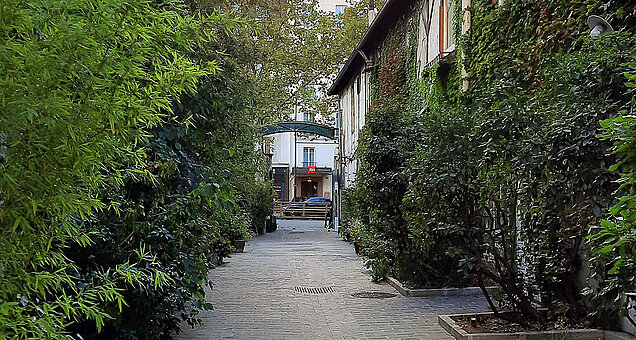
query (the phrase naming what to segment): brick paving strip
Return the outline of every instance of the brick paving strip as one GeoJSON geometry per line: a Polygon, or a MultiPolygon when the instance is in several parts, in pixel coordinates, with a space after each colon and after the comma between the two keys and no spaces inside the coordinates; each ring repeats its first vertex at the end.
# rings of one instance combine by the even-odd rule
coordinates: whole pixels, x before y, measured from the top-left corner
{"type": "Polygon", "coordinates": [[[342,240],[336,233],[326,231],[320,221],[279,221],[279,227],[276,232],[252,239],[246,246],[244,253],[235,254],[223,265],[211,271],[209,276],[215,286],[206,293],[207,300],[214,305],[214,310],[201,313],[200,317],[204,324],[191,329],[188,325],[182,325],[183,331],[176,339],[454,339],[438,325],[437,315],[487,311],[487,305],[482,297],[472,296],[438,297],[402,297],[387,283],[373,283],[360,257],[355,256],[353,246],[342,240]]]}

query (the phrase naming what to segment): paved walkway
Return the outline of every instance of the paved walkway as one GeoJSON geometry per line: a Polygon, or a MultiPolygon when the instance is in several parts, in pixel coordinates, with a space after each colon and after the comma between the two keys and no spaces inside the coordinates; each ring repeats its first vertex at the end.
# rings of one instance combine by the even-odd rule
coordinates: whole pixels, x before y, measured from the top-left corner
{"type": "Polygon", "coordinates": [[[210,277],[215,287],[205,295],[216,309],[200,314],[204,324],[193,329],[186,325],[177,339],[453,339],[437,324],[437,315],[468,311],[482,311],[487,309],[482,297],[462,297],[406,298],[399,295],[383,299],[353,297],[352,293],[369,292],[398,293],[386,283],[373,283],[361,259],[354,254],[353,246],[344,241],[334,232],[327,232],[320,223],[304,221],[279,221],[279,227],[276,232],[252,239],[247,245],[244,253],[233,255],[225,264],[210,272],[210,277]],[[297,292],[303,288],[322,288],[321,292],[297,292]]]}

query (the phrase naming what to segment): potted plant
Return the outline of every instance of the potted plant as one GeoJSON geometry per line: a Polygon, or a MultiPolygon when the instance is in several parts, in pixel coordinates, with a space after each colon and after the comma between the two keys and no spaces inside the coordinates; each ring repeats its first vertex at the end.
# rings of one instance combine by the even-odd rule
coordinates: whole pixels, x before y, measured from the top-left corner
{"type": "Polygon", "coordinates": [[[347,223],[344,223],[342,227],[338,228],[338,234],[342,237],[344,241],[348,242],[352,242],[351,229],[351,225],[348,221],[347,223]]]}
{"type": "Polygon", "coordinates": [[[231,222],[229,226],[228,234],[228,238],[231,242],[232,247],[234,252],[243,252],[246,243],[249,238],[248,226],[249,222],[247,218],[237,219],[231,222]]]}
{"type": "Polygon", "coordinates": [[[362,227],[362,224],[357,221],[352,222],[354,223],[349,223],[347,227],[349,230],[350,238],[353,242],[356,255],[361,255],[364,248],[364,242],[365,234],[362,227]]]}
{"type": "Polygon", "coordinates": [[[354,246],[355,252],[357,255],[361,255],[361,253],[364,248],[364,247],[361,242],[357,241],[354,241],[354,246]]]}

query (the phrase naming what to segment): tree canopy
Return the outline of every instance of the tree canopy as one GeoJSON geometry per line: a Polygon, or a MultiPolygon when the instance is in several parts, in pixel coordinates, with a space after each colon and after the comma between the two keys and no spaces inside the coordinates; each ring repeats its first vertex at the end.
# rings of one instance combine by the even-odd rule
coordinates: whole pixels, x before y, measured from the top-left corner
{"type": "Polygon", "coordinates": [[[360,1],[347,8],[344,13],[338,15],[320,10],[317,1],[288,0],[290,1],[264,0],[251,1],[247,0],[209,0],[201,3],[232,9],[252,22],[253,31],[243,38],[251,48],[251,75],[253,83],[257,85],[254,106],[262,117],[278,120],[289,117],[295,106],[302,111],[326,117],[334,114],[336,109],[335,98],[327,98],[326,93],[339,69],[354,48],[367,27],[367,13],[368,1],[360,1]]]}

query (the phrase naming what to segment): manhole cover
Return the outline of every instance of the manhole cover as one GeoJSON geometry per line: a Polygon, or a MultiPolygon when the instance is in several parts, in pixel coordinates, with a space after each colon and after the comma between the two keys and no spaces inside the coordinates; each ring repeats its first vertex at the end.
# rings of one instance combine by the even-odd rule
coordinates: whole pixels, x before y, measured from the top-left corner
{"type": "Polygon", "coordinates": [[[356,293],[352,294],[353,297],[364,298],[382,299],[387,298],[391,298],[396,296],[397,295],[392,293],[376,292],[359,292],[361,293],[356,293]]]}
{"type": "Polygon", "coordinates": [[[319,294],[332,293],[334,292],[333,287],[299,287],[297,286],[293,288],[296,293],[313,294],[319,294]]]}
{"type": "Polygon", "coordinates": [[[300,252],[305,252],[318,251],[319,249],[315,247],[313,248],[292,248],[289,250],[293,251],[300,252]]]}

